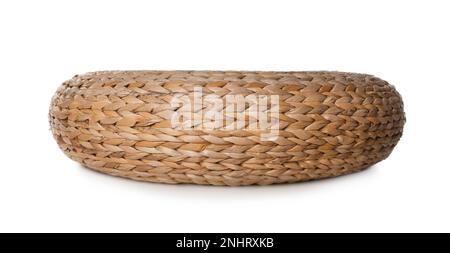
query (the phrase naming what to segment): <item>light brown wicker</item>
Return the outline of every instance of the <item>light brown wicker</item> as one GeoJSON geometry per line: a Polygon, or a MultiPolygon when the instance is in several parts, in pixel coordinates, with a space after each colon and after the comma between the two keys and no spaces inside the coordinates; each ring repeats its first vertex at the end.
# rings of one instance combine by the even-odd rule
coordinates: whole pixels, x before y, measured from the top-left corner
{"type": "Polygon", "coordinates": [[[400,139],[405,119],[402,100],[398,92],[386,82],[370,75],[338,72],[257,72],[235,71],[105,71],[78,75],[63,84],[52,99],[49,116],[52,132],[59,146],[69,157],[87,167],[107,174],[145,181],[169,183],[187,183],[236,186],[240,185],[284,183],[338,176],[366,168],[386,158],[400,139]],[[246,128],[232,130],[222,129],[183,129],[172,127],[170,119],[181,108],[170,104],[174,97],[180,95],[192,96],[195,87],[201,87],[204,94],[214,94],[223,99],[227,95],[279,95],[279,115],[268,115],[279,120],[278,137],[272,140],[261,140],[261,132],[246,128]]]}

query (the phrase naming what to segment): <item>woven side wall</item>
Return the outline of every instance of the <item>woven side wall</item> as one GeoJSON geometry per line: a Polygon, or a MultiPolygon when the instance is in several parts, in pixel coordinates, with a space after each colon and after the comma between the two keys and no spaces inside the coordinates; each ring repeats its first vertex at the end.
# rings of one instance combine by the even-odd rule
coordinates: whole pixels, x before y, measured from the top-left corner
{"type": "Polygon", "coordinates": [[[76,76],[62,85],[52,99],[49,116],[52,132],[59,146],[67,156],[85,166],[108,174],[145,181],[169,183],[187,183],[221,185],[240,185],[286,183],[338,176],[363,169],[386,158],[400,139],[405,119],[401,97],[395,89],[385,81],[369,75],[337,72],[269,72],[167,71],[105,71],[76,76]],[[276,140],[268,141],[261,140],[258,132],[242,129],[227,131],[223,130],[175,129],[170,124],[170,114],[177,110],[170,103],[175,95],[191,95],[195,87],[201,87],[204,94],[215,94],[221,97],[231,94],[250,95],[278,95],[280,100],[279,115],[279,135],[276,140]]]}

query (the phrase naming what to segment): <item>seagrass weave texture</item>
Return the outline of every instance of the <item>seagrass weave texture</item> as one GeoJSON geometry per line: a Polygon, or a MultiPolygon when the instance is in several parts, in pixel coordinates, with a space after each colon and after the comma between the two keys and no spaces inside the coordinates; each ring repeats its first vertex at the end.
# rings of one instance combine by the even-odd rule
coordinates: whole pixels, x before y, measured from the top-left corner
{"type": "Polygon", "coordinates": [[[363,169],[386,158],[400,139],[405,119],[401,97],[392,85],[371,75],[336,72],[269,72],[217,71],[104,71],[78,75],[67,81],[58,89],[51,102],[49,117],[52,132],[59,146],[67,156],[89,168],[112,175],[145,181],[169,183],[187,183],[236,186],[240,185],[286,183],[338,176],[363,169]],[[201,87],[204,94],[214,94],[221,98],[231,94],[247,96],[252,95],[279,95],[279,116],[269,115],[279,119],[278,137],[273,140],[261,140],[259,132],[243,128],[232,130],[176,129],[171,124],[171,114],[180,108],[174,108],[171,101],[176,94],[191,96],[195,87],[201,87]]]}

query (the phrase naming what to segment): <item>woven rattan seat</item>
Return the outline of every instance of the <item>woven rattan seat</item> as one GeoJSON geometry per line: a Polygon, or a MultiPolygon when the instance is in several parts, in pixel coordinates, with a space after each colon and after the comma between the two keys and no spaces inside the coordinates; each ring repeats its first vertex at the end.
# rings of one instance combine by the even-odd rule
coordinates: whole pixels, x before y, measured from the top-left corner
{"type": "MultiPolygon", "coordinates": [[[[52,99],[49,116],[52,132],[59,146],[67,156],[89,168],[112,175],[150,182],[207,184],[216,185],[240,185],[286,183],[338,176],[366,168],[388,157],[400,138],[405,120],[402,100],[398,92],[388,83],[371,75],[336,72],[267,72],[221,71],[103,71],[76,76],[62,85],[52,99]],[[183,111],[181,103],[174,103],[174,99],[192,98],[196,88],[201,90],[204,95],[223,100],[223,110],[215,109],[216,115],[225,116],[221,125],[207,124],[185,112],[177,119],[184,125],[173,126],[174,115],[183,111]],[[265,98],[270,98],[266,109],[262,111],[272,121],[264,126],[258,118],[252,126],[252,116],[260,118],[261,114],[252,114],[251,110],[260,107],[247,103],[235,113],[226,113],[227,94],[243,98],[248,102],[250,98],[261,101],[265,98]],[[240,112],[246,120],[244,125],[227,128],[227,120],[237,118],[240,112]],[[264,139],[262,135],[271,129],[274,121],[277,125],[274,136],[264,139]]],[[[195,100],[192,105],[194,114],[207,107],[209,102],[205,98],[195,110],[195,100]]]]}

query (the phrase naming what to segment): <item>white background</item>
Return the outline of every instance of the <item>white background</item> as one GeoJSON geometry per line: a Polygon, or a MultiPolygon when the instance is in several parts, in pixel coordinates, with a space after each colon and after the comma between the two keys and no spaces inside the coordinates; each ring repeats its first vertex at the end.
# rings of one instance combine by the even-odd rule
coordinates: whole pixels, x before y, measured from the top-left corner
{"type": "Polygon", "coordinates": [[[131,1],[84,1],[17,0],[0,2],[0,232],[306,232],[411,232],[450,231],[449,105],[450,1],[345,1],[242,1],[131,1]],[[76,74],[98,70],[126,70],[130,69],[265,70],[336,70],[374,74],[394,84],[404,99],[407,120],[403,138],[388,159],[363,172],[333,179],[304,183],[258,187],[218,187],[141,183],[100,174],[84,168],[67,158],[58,148],[50,133],[47,117],[50,98],[62,82],[76,74]]]}

